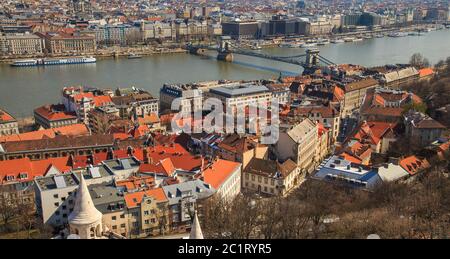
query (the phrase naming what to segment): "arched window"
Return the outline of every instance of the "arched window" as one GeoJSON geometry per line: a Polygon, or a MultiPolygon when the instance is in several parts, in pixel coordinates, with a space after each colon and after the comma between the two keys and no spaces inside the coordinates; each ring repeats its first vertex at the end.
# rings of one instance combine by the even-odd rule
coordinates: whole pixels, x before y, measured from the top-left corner
{"type": "Polygon", "coordinates": [[[95,237],[95,229],[96,228],[92,227],[90,229],[90,237],[93,238],[95,237]]]}

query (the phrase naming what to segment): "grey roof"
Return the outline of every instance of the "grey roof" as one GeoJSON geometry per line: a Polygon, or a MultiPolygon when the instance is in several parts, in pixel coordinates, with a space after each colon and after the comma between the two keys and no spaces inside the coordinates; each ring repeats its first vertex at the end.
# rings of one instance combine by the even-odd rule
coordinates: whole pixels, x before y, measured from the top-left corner
{"type": "Polygon", "coordinates": [[[106,177],[111,176],[114,174],[104,165],[98,165],[96,166],[88,167],[81,170],[79,171],[78,169],[77,171],[82,173],[84,178],[87,180],[95,178],[106,177]]]}
{"type": "Polygon", "coordinates": [[[139,161],[134,158],[123,158],[121,159],[117,159],[104,161],[103,163],[106,164],[107,167],[112,170],[123,170],[130,169],[134,167],[139,167],[139,161]]]}
{"type": "Polygon", "coordinates": [[[267,92],[270,90],[265,86],[257,85],[239,85],[241,86],[231,87],[218,87],[211,89],[210,90],[210,94],[211,93],[224,96],[229,98],[234,97],[242,96],[267,92]]]}
{"type": "Polygon", "coordinates": [[[201,199],[206,198],[214,194],[215,190],[213,187],[198,179],[197,180],[184,182],[182,183],[164,186],[162,187],[169,201],[169,205],[177,204],[183,197],[187,197],[191,196],[196,199],[201,199]]]}
{"type": "Polygon", "coordinates": [[[100,212],[104,213],[108,213],[125,209],[125,202],[123,194],[110,183],[107,184],[94,184],[88,186],[89,192],[95,206],[100,212]]]}
{"type": "Polygon", "coordinates": [[[79,182],[79,180],[75,173],[67,173],[69,174],[55,175],[44,177],[39,177],[35,178],[35,183],[37,184],[41,191],[51,190],[55,189],[64,188],[72,186],[78,186],[79,182]]]}

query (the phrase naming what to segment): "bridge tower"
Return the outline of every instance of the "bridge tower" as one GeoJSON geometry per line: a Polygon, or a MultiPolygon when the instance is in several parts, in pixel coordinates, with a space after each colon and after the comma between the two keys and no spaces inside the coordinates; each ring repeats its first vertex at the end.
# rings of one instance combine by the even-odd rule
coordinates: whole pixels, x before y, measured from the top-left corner
{"type": "Polygon", "coordinates": [[[233,60],[233,56],[230,49],[231,42],[231,37],[227,36],[221,36],[218,41],[218,52],[217,59],[220,60],[230,62],[234,61],[233,60]]]}
{"type": "Polygon", "coordinates": [[[318,66],[319,58],[319,49],[315,48],[311,48],[313,49],[307,49],[306,52],[306,67],[311,68],[316,67],[318,66]]]}

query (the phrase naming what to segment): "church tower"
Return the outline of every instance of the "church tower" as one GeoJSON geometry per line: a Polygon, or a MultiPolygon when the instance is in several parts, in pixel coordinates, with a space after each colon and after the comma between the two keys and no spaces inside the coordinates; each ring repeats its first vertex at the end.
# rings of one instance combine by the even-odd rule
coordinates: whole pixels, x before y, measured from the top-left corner
{"type": "Polygon", "coordinates": [[[103,230],[102,227],[102,213],[95,208],[84,178],[82,174],[80,178],[80,183],[77,191],[75,204],[73,212],[69,216],[70,234],[74,234],[78,235],[82,239],[90,239],[101,238],[103,230]]]}

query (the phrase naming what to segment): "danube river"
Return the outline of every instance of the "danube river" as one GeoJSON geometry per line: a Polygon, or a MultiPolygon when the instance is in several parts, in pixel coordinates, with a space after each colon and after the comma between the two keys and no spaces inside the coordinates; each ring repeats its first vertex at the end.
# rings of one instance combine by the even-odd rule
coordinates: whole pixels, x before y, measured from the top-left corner
{"type": "MultiPolygon", "coordinates": [[[[103,88],[113,88],[134,86],[148,90],[157,97],[160,87],[165,83],[186,83],[190,82],[220,79],[245,79],[276,78],[281,71],[284,75],[299,74],[302,70],[298,66],[250,57],[236,55],[234,63],[228,63],[216,60],[212,57],[204,57],[185,54],[152,55],[141,59],[129,59],[125,58],[100,60],[95,64],[41,67],[15,68],[6,64],[0,65],[0,107],[19,117],[30,116],[35,107],[49,103],[56,103],[60,101],[60,91],[63,86],[82,85],[103,88]]],[[[391,63],[407,63],[412,53],[420,52],[434,64],[439,60],[450,55],[450,29],[430,32],[422,36],[411,36],[396,38],[385,37],[381,38],[367,39],[360,42],[333,44],[319,47],[322,56],[336,63],[349,63],[373,66],[391,63]]],[[[304,53],[304,49],[298,48],[272,48],[259,51],[282,56],[304,53]]]]}

